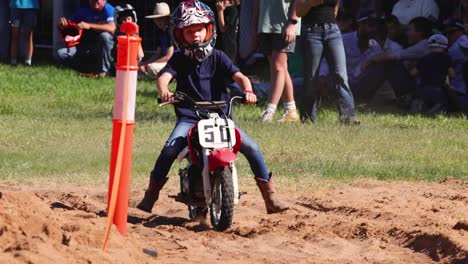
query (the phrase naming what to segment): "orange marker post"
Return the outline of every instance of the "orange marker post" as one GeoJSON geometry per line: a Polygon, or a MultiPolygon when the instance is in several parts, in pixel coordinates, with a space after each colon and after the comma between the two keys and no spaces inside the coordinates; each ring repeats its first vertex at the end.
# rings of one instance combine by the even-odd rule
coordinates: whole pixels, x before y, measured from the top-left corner
{"type": "Polygon", "coordinates": [[[127,220],[132,158],[132,150],[135,109],[138,63],[137,56],[141,38],[136,35],[138,31],[138,25],[134,23],[123,23],[120,29],[127,35],[118,36],[118,45],[116,71],[116,78],[114,111],[110,168],[107,212],[108,218],[103,249],[106,251],[111,227],[113,222],[121,234],[125,237],[127,220]]]}

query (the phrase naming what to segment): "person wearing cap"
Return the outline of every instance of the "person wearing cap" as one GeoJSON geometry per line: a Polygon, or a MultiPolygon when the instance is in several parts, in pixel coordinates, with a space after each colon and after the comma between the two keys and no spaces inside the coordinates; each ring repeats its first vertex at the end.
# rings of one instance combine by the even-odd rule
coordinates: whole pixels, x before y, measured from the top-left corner
{"type": "Polygon", "coordinates": [[[158,30],[158,34],[159,44],[154,55],[148,60],[140,66],[140,70],[150,78],[155,79],[158,77],[159,73],[166,65],[169,60],[172,56],[174,52],[174,41],[171,34],[169,30],[170,24],[170,18],[171,12],[168,4],[164,2],[156,3],[156,4],[152,15],[144,16],[148,19],[152,19],[158,30]]]}
{"type": "Polygon", "coordinates": [[[451,106],[455,110],[468,112],[468,95],[466,86],[468,79],[467,73],[468,65],[468,37],[465,33],[465,25],[461,20],[455,19],[447,19],[444,23],[449,45],[448,53],[452,59],[452,61],[455,71],[455,77],[451,81],[449,91],[449,95],[451,106]]]}
{"type": "Polygon", "coordinates": [[[114,7],[105,0],[89,0],[89,6],[79,9],[72,17],[68,18],[62,17],[59,21],[59,27],[66,27],[70,21],[76,23],[78,28],[83,30],[84,32],[78,45],[70,48],[62,48],[57,51],[58,59],[60,63],[71,66],[85,75],[83,76],[96,77],[102,77],[107,75],[112,65],[112,50],[114,42],[114,33],[116,29],[116,25],[114,19],[114,7]]]}
{"type": "MultiPolygon", "coordinates": [[[[363,11],[356,21],[357,25],[357,30],[342,35],[343,43],[345,52],[348,81],[351,88],[351,90],[361,74],[361,64],[363,63],[372,56],[383,52],[382,48],[376,40],[377,33],[376,31],[377,19],[371,11],[363,11]]],[[[320,66],[319,82],[323,85],[325,76],[330,77],[329,65],[326,59],[323,59],[320,66]]],[[[328,78],[329,82],[327,83],[333,82],[333,78],[328,78]]]]}
{"type": "MultiPolygon", "coordinates": [[[[383,20],[376,17],[376,14],[372,11],[366,10],[368,11],[362,11],[357,20],[357,30],[353,32],[342,35],[346,58],[346,64],[348,76],[348,80],[351,90],[355,90],[363,73],[361,67],[369,58],[382,53],[392,51],[401,50],[401,46],[397,43],[387,38],[385,24],[383,20]]],[[[325,59],[321,65],[319,81],[323,78],[324,75],[328,75],[328,65],[325,59]]],[[[393,96],[393,91],[388,92],[389,87],[385,84],[385,89],[379,88],[379,95],[385,95],[385,97],[393,96]]],[[[359,99],[357,94],[355,99],[359,99]]]]}
{"type": "Polygon", "coordinates": [[[447,53],[448,41],[446,37],[440,34],[433,34],[428,40],[428,45],[430,52],[419,60],[417,67],[420,78],[420,83],[415,93],[415,99],[411,107],[410,112],[412,114],[424,114],[433,115],[439,113],[447,112],[448,101],[445,83],[448,75],[452,80],[455,75],[455,71],[452,66],[452,59],[447,53]]]}

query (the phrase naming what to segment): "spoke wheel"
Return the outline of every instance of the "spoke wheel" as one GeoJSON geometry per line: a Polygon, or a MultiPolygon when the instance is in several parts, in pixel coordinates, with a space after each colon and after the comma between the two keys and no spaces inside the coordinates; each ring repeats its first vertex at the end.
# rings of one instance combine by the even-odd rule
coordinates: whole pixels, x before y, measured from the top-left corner
{"type": "Polygon", "coordinates": [[[223,231],[230,227],[232,223],[233,218],[234,204],[234,194],[232,178],[231,174],[226,172],[223,168],[223,170],[218,170],[214,178],[214,181],[212,193],[212,202],[210,208],[210,215],[211,223],[215,230],[219,231],[223,231]]]}

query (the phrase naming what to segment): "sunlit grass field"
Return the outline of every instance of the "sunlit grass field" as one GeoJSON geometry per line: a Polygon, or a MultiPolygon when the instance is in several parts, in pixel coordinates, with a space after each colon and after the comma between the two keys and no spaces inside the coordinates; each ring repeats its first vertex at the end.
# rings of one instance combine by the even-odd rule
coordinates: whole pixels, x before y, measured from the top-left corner
{"type": "MultiPolygon", "coordinates": [[[[338,124],[336,110],[330,107],[321,109],[317,124],[263,124],[259,121],[262,110],[261,106],[249,106],[237,105],[234,111],[235,122],[259,143],[269,168],[283,181],[289,181],[291,185],[327,181],[347,182],[360,177],[384,180],[418,180],[437,181],[449,176],[461,179],[468,179],[468,120],[462,116],[440,116],[433,118],[374,112],[368,109],[357,113],[363,125],[349,127],[338,124]]],[[[81,185],[105,184],[108,178],[112,120],[112,114],[115,78],[91,79],[80,77],[74,71],[53,66],[15,67],[0,64],[0,181],[12,183],[29,183],[38,182],[56,184],[67,183],[81,185]]],[[[174,126],[175,118],[172,107],[158,108],[156,100],[155,83],[141,80],[138,84],[136,118],[134,137],[132,180],[134,184],[144,184],[163,145],[174,126]]],[[[242,181],[253,176],[245,158],[240,156],[237,165],[242,181]]],[[[169,174],[175,178],[180,165],[176,163],[169,174]]]]}

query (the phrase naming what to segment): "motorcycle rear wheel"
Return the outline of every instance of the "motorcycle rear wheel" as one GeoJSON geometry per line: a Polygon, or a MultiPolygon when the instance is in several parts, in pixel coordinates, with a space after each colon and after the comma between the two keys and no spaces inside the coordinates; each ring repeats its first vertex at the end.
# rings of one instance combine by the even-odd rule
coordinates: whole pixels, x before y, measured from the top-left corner
{"type": "Polygon", "coordinates": [[[227,229],[231,226],[233,218],[234,204],[234,190],[233,186],[232,175],[228,172],[223,169],[218,171],[214,178],[213,188],[212,193],[212,200],[210,208],[210,217],[211,223],[215,230],[219,231],[223,231],[227,229]]]}

